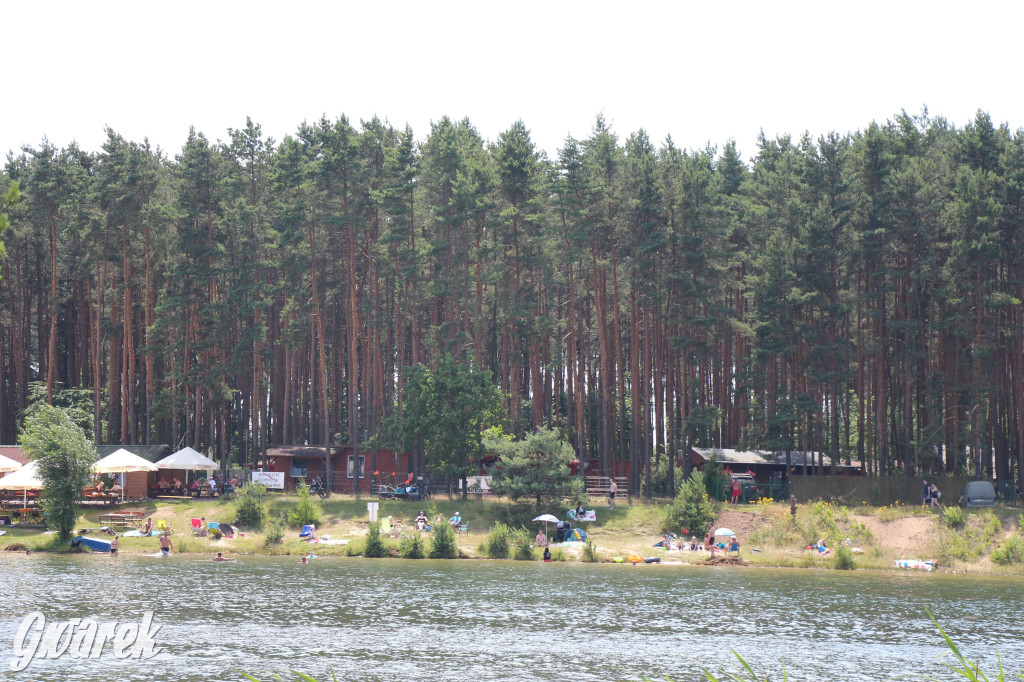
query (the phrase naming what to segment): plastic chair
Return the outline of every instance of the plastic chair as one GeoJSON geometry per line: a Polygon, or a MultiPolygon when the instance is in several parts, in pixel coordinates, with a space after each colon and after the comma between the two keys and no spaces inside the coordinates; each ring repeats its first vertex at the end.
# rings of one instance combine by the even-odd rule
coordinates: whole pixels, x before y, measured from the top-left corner
{"type": "Polygon", "coordinates": [[[469,524],[465,522],[461,522],[456,529],[457,532],[465,534],[469,534],[469,524]]]}
{"type": "Polygon", "coordinates": [[[299,538],[302,539],[306,539],[311,538],[315,536],[315,525],[304,525],[300,533],[299,538]]]}
{"type": "Polygon", "coordinates": [[[196,518],[191,518],[191,526],[192,534],[197,536],[202,534],[204,530],[203,524],[201,520],[196,518]]]}
{"type": "Polygon", "coordinates": [[[209,536],[213,539],[218,539],[221,537],[222,533],[219,522],[211,522],[207,525],[207,529],[209,536]]]}

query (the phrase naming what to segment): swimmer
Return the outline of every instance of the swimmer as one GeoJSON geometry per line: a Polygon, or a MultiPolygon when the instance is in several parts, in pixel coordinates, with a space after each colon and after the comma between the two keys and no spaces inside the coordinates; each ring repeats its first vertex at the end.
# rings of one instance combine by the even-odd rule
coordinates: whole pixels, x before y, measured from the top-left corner
{"type": "Polygon", "coordinates": [[[218,552],[216,556],[213,560],[213,561],[218,562],[230,561],[234,561],[234,558],[227,558],[222,556],[222,552],[218,552]]]}

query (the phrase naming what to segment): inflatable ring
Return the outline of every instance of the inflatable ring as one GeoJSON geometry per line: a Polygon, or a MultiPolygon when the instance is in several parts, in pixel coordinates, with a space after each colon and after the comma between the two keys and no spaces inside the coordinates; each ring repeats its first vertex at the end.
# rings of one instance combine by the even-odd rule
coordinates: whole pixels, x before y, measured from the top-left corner
{"type": "Polygon", "coordinates": [[[623,563],[624,561],[623,557],[619,556],[612,557],[612,561],[616,563],[623,563]]]}
{"type": "Polygon", "coordinates": [[[645,558],[638,555],[633,554],[626,556],[626,561],[633,563],[645,563],[645,558]]]}

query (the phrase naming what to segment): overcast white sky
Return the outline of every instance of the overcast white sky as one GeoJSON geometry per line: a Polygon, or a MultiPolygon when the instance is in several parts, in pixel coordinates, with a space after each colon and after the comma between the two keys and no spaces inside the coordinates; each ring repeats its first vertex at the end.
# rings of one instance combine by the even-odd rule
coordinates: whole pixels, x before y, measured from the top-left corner
{"type": "Polygon", "coordinates": [[[679,147],[694,148],[735,139],[744,157],[752,157],[760,128],[768,135],[853,131],[906,110],[918,114],[923,106],[962,127],[980,108],[1015,129],[1024,126],[1021,36],[1024,2],[977,0],[973,2],[713,2],[531,2],[374,2],[51,2],[0,2],[0,154],[46,138],[60,147],[75,139],[85,149],[98,150],[107,125],[131,140],[147,138],[173,156],[181,149],[191,125],[215,141],[250,117],[278,140],[304,121],[347,114],[355,124],[376,114],[400,127],[409,122],[420,141],[440,116],[468,117],[484,137],[491,140],[521,117],[538,147],[554,155],[568,134],[586,138],[598,113],[603,112],[621,138],[642,127],[659,144],[670,133],[679,147]]]}

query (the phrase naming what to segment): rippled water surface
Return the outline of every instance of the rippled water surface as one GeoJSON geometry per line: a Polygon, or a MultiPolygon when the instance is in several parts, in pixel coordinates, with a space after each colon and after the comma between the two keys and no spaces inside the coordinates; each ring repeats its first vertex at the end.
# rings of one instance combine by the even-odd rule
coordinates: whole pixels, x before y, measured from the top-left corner
{"type": "Polygon", "coordinates": [[[339,680],[541,680],[700,679],[701,665],[717,672],[735,668],[729,649],[737,649],[759,673],[781,680],[783,663],[790,680],[874,680],[941,675],[942,645],[923,609],[928,606],[968,654],[994,665],[996,650],[1015,673],[1024,671],[1024,580],[915,574],[877,574],[816,571],[462,561],[445,562],[322,558],[302,566],[296,558],[246,558],[220,564],[201,558],[123,556],[115,560],[98,554],[82,556],[0,556],[0,678],[35,680],[240,680],[239,668],[265,680],[294,668],[326,680],[332,670],[339,680]],[[78,618],[139,622],[148,609],[161,628],[155,639],[165,649],[150,661],[114,660],[108,649],[99,660],[80,661],[66,657],[34,662],[22,673],[8,672],[16,632],[26,614],[41,610],[50,622],[78,618]]]}

